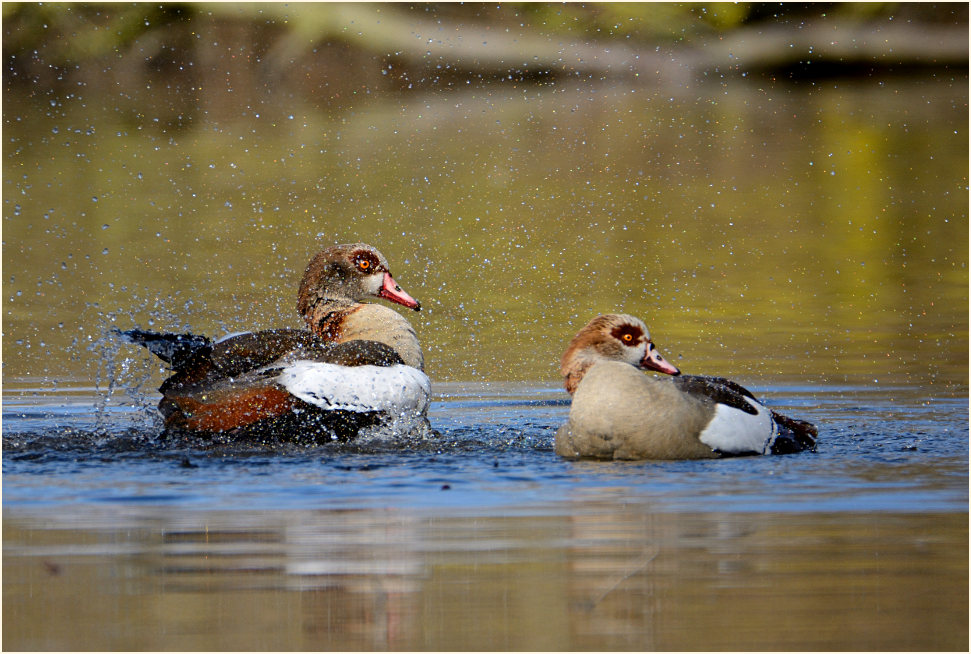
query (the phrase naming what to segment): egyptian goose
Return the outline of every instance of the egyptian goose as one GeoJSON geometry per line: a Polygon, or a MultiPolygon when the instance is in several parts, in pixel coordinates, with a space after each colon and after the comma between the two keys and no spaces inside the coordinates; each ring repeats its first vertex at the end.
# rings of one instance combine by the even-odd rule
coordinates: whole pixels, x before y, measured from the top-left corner
{"type": "Polygon", "coordinates": [[[374,426],[386,433],[409,433],[425,424],[431,385],[423,370],[423,355],[414,330],[406,319],[388,307],[360,302],[368,298],[383,298],[417,311],[421,306],[393,280],[385,256],[369,245],[357,243],[329,247],[312,257],[299,286],[297,307],[310,330],[282,329],[236,334],[215,341],[193,334],[161,334],[137,329],[115,332],[127,341],[144,346],[172,367],[174,374],[159,387],[163,396],[159,406],[167,428],[207,434],[226,433],[234,437],[324,433],[330,438],[349,439],[374,426]]]}
{"type": "Polygon", "coordinates": [[[640,319],[628,315],[610,314],[597,316],[578,332],[569,345],[561,360],[561,370],[567,391],[573,396],[568,422],[556,432],[555,453],[568,458],[635,459],[694,459],[753,454],[779,454],[815,449],[817,429],[809,423],[788,418],[765,407],[748,390],[727,379],[685,375],[663,358],[651,340],[647,327],[640,319]],[[673,376],[660,378],[643,374],[641,370],[652,370],[673,376]]]}

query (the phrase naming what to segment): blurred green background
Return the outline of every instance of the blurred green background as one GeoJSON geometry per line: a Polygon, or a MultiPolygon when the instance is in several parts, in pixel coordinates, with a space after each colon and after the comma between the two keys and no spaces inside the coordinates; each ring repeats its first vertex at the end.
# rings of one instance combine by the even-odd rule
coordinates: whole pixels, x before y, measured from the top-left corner
{"type": "Polygon", "coordinates": [[[313,252],[334,242],[369,241],[387,255],[396,278],[426,309],[408,317],[420,332],[432,381],[526,380],[557,384],[558,359],[570,336],[598,312],[623,311],[644,317],[662,351],[686,372],[788,382],[927,384],[931,393],[966,393],[968,358],[968,7],[963,4],[393,4],[3,4],[3,380],[7,387],[102,383],[105,357],[116,357],[158,382],[163,371],[140,351],[116,350],[103,339],[110,325],[220,333],[301,324],[294,307],[297,281],[313,252]]]}

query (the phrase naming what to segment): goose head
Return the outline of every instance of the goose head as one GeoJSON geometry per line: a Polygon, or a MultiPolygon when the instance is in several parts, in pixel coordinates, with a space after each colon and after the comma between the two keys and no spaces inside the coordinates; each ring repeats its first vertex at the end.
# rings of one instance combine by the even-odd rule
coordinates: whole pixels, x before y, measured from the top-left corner
{"type": "Polygon", "coordinates": [[[566,389],[572,395],[586,371],[597,362],[614,361],[625,363],[640,369],[651,370],[672,375],[680,375],[679,369],[664,359],[651,340],[647,327],[640,319],[626,314],[606,314],[595,317],[574,336],[562,358],[560,372],[564,376],[566,389]]]}
{"type": "Polygon", "coordinates": [[[298,310],[308,321],[316,305],[323,303],[339,306],[350,306],[368,298],[382,298],[414,310],[420,310],[420,303],[401,288],[392,277],[387,260],[375,247],[362,243],[331,246],[319,252],[311,259],[300,284],[298,296],[298,310]]]}

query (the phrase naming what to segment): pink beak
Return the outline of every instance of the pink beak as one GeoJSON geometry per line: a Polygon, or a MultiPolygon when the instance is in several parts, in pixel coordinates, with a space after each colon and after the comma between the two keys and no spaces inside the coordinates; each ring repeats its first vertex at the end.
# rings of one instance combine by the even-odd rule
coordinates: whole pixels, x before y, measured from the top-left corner
{"type": "Polygon", "coordinates": [[[654,370],[665,374],[676,375],[681,375],[680,370],[671,364],[662,357],[654,344],[649,342],[647,353],[640,363],[640,368],[654,370]]]}
{"type": "Polygon", "coordinates": [[[412,297],[397,284],[389,273],[385,273],[382,286],[378,294],[381,297],[409,308],[419,311],[421,307],[419,302],[412,297]]]}

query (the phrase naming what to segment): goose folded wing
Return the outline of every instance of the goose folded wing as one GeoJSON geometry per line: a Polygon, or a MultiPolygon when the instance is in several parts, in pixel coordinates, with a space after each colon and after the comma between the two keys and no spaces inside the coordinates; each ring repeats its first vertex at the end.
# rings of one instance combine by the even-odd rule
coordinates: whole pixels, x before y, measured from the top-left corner
{"type": "Polygon", "coordinates": [[[752,415],[756,415],[759,411],[746,398],[759,402],[751,392],[733,381],[724,378],[705,376],[682,375],[670,379],[681,390],[689,395],[726,405],[752,415]]]}

